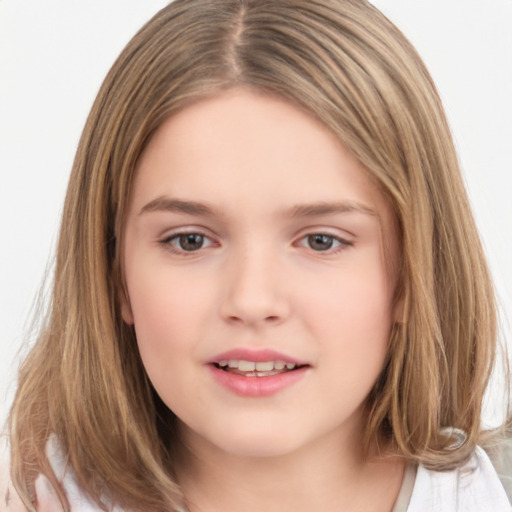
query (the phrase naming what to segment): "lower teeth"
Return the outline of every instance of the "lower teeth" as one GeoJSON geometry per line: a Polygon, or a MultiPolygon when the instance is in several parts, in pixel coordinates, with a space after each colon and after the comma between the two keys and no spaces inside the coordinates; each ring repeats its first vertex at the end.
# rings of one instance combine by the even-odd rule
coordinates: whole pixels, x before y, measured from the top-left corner
{"type": "Polygon", "coordinates": [[[216,366],[224,371],[247,377],[264,377],[271,376],[288,372],[293,370],[284,369],[280,370],[273,369],[275,370],[259,372],[257,371],[248,372],[244,372],[234,368],[216,366]]]}
{"type": "Polygon", "coordinates": [[[249,372],[244,375],[247,377],[263,377],[275,375],[280,373],[284,373],[283,371],[273,370],[275,371],[257,372],[249,372]]]}

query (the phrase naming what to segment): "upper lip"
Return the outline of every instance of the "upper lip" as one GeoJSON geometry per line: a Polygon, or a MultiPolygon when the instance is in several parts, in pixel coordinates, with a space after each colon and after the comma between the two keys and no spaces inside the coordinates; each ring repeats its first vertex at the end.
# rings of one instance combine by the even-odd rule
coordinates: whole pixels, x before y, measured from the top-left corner
{"type": "Polygon", "coordinates": [[[218,363],[224,360],[240,360],[256,362],[281,361],[288,363],[293,363],[298,366],[302,366],[308,364],[307,362],[270,349],[259,349],[237,348],[218,354],[208,361],[209,364],[218,363]]]}

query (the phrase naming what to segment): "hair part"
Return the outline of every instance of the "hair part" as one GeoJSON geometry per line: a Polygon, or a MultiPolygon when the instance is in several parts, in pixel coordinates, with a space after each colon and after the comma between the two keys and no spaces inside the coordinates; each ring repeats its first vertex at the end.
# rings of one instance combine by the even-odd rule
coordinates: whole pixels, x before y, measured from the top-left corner
{"type": "Polygon", "coordinates": [[[398,227],[401,258],[395,301],[403,304],[403,321],[393,326],[386,365],[367,400],[368,420],[365,431],[367,449],[376,438],[383,448],[435,469],[449,469],[468,459],[480,437],[480,417],[483,397],[495,355],[496,323],[493,289],[479,238],[467,199],[449,129],[437,91],[419,56],[401,33],[376,9],[363,0],[175,0],[145,25],[128,44],[107,75],[91,111],[78,148],[66,198],[58,247],[54,287],[48,323],[19,373],[19,385],[11,416],[12,478],[28,509],[33,510],[35,474],[42,471],[56,487],[65,508],[70,510],[43,451],[50,433],[56,433],[80,486],[100,504],[110,501],[130,509],[150,511],[178,508],[184,499],[174,477],[172,440],[176,438],[175,418],[155,393],[143,369],[132,328],[121,319],[119,293],[123,293],[122,242],[124,220],[137,160],[153,134],[165,119],[194,102],[233,87],[243,87],[285,99],[305,110],[329,127],[364,166],[391,203],[398,227]],[[441,430],[447,425],[466,431],[466,441],[456,449],[450,449],[451,438],[441,430]]]}

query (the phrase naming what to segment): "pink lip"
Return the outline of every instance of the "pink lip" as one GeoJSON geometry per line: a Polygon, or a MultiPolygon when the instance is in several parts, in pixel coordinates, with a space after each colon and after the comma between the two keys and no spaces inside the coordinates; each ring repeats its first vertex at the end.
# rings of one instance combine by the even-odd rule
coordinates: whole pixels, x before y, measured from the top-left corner
{"type": "Polygon", "coordinates": [[[282,353],[273,350],[265,349],[255,349],[237,348],[214,356],[208,363],[218,363],[223,360],[241,360],[257,362],[280,361],[288,362],[300,365],[306,365],[307,362],[299,360],[282,353]]]}
{"type": "Polygon", "coordinates": [[[212,364],[208,365],[214,379],[221,385],[229,391],[235,394],[246,397],[265,397],[273,395],[285,389],[301,379],[309,369],[308,365],[292,371],[265,377],[247,377],[240,375],[227,372],[212,364]]]}
{"type": "Polygon", "coordinates": [[[229,391],[237,395],[245,397],[267,397],[275,394],[281,391],[302,379],[311,367],[305,362],[281,353],[271,350],[234,349],[215,356],[207,365],[215,381],[229,391]],[[242,360],[258,362],[279,361],[294,363],[300,367],[295,370],[274,375],[259,377],[249,377],[228,372],[221,369],[215,364],[223,360],[242,360]]]}

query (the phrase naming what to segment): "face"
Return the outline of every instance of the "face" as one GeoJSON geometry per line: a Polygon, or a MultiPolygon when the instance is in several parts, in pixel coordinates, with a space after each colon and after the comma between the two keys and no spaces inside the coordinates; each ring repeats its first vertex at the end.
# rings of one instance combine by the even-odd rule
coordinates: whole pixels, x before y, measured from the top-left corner
{"type": "Polygon", "coordinates": [[[127,296],[123,298],[123,319],[135,327],[140,354],[148,375],[160,397],[181,421],[183,435],[189,440],[237,455],[280,455],[298,450],[331,435],[349,435],[362,429],[364,401],[383,368],[393,316],[392,303],[394,279],[390,272],[396,255],[396,239],[390,208],[365,171],[329,130],[307,114],[283,100],[235,89],[196,103],[167,120],[154,135],[138,163],[125,225],[123,252],[127,296]]]}

